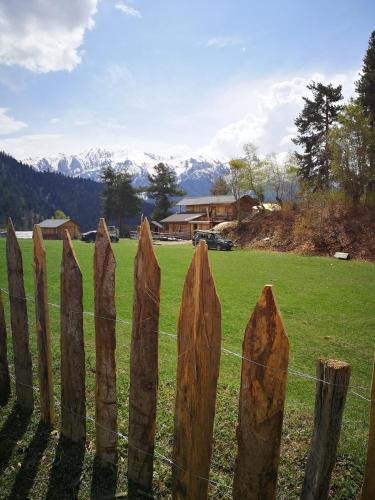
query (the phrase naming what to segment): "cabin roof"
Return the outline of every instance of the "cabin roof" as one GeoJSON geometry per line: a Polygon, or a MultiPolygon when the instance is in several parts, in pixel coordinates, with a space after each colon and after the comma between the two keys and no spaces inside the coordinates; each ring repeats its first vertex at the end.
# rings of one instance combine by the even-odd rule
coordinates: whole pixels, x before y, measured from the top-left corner
{"type": "Polygon", "coordinates": [[[235,202],[235,199],[233,195],[221,195],[217,196],[187,196],[183,198],[175,204],[178,206],[205,205],[214,204],[231,204],[235,202]]]}
{"type": "MultiPolygon", "coordinates": [[[[206,205],[228,204],[232,204],[236,201],[234,195],[220,195],[216,196],[188,196],[184,197],[175,204],[178,206],[206,205]]],[[[240,199],[246,198],[250,200],[257,201],[249,195],[243,195],[240,199]]]]}
{"type": "Polygon", "coordinates": [[[163,227],[162,224],[161,225],[158,221],[152,220],[151,219],[150,224],[155,226],[159,228],[162,228],[163,227]]]}
{"type": "Polygon", "coordinates": [[[180,214],[173,214],[162,220],[161,222],[166,222],[170,223],[177,222],[188,222],[207,214],[203,213],[182,213],[180,214]]]}
{"type": "Polygon", "coordinates": [[[77,225],[73,220],[69,219],[47,219],[39,223],[39,226],[42,228],[57,228],[63,225],[68,222],[72,222],[77,225]]]}

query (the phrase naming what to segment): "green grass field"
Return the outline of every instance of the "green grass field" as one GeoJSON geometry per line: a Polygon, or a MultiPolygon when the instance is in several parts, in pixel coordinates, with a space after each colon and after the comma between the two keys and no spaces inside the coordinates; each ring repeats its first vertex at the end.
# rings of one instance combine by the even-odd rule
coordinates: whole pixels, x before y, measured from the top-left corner
{"type": "MultiPolygon", "coordinates": [[[[240,354],[244,329],[264,284],[273,284],[275,293],[290,341],[289,368],[315,375],[315,362],[318,357],[329,357],[349,362],[352,367],[351,385],[362,387],[355,391],[369,398],[375,334],[375,265],[357,261],[345,262],[324,258],[275,253],[236,250],[232,252],[208,252],[222,306],[222,346],[240,354]]],[[[41,433],[40,445],[38,439],[38,413],[34,412],[33,418],[6,457],[5,471],[0,480],[2,498],[15,492],[15,486],[32,498],[52,497],[58,491],[56,498],[70,498],[77,489],[79,498],[100,497],[126,491],[126,442],[120,441],[120,459],[116,479],[99,481],[100,473],[93,463],[93,425],[89,425],[88,441],[82,463],[76,466],[76,478],[73,485],[61,481],[64,462],[69,454],[62,460],[56,437],[41,433]]],[[[289,374],[279,481],[279,498],[298,498],[312,426],[315,386],[313,381],[289,374]]],[[[241,360],[233,356],[222,354],[211,478],[221,484],[210,487],[210,495],[215,498],[229,498],[235,451],[235,427],[237,415],[241,360]]],[[[338,457],[332,488],[332,498],[354,498],[361,484],[366,448],[370,404],[350,392],[347,400],[338,457]]],[[[191,245],[154,246],[162,272],[160,329],[175,334],[183,283],[193,252],[191,245]]],[[[156,450],[164,455],[171,457],[176,363],[176,342],[172,337],[160,335],[160,383],[156,450]]],[[[120,319],[131,320],[132,298],[132,268],[137,242],[126,240],[114,245],[117,262],[116,287],[117,314],[120,319]]],[[[117,325],[117,350],[119,430],[127,435],[127,409],[130,325],[119,321],[117,325]]],[[[84,277],[84,309],[93,312],[93,282],[92,275],[93,245],[77,242],[74,244],[84,277]]],[[[88,397],[88,413],[94,416],[94,371],[95,363],[93,317],[85,316],[85,337],[88,397]]],[[[50,303],[59,304],[59,273],[62,243],[49,240],[46,244],[50,303]]],[[[58,308],[50,307],[56,394],[59,395],[59,323],[58,308]]],[[[155,463],[155,496],[166,499],[170,491],[170,468],[156,458],[155,463]]],[[[26,294],[33,295],[32,244],[30,240],[21,240],[24,264],[26,294]]],[[[0,411],[0,435],[11,443],[11,422],[13,401],[0,411]]],[[[30,331],[36,383],[36,354],[33,303],[29,301],[30,331]]],[[[5,261],[5,240],[0,240],[0,286],[7,289],[5,261]]]]}

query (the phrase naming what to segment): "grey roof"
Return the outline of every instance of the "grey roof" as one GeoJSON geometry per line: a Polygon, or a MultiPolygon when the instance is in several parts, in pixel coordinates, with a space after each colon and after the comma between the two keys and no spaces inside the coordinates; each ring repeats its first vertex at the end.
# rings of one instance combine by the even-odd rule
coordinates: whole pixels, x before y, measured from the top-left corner
{"type": "Polygon", "coordinates": [[[161,224],[157,221],[151,220],[150,223],[151,224],[157,227],[161,228],[163,227],[162,224],[161,224]]]}
{"type": "Polygon", "coordinates": [[[203,213],[176,213],[178,214],[173,214],[162,220],[161,222],[188,222],[207,214],[203,213]]]}
{"type": "Polygon", "coordinates": [[[233,195],[221,195],[217,196],[188,196],[183,198],[175,204],[178,206],[201,205],[214,204],[231,204],[235,202],[235,199],[233,195]]]}
{"type": "Polygon", "coordinates": [[[59,227],[69,221],[71,219],[47,219],[39,223],[39,226],[42,228],[55,228],[59,227]]]}

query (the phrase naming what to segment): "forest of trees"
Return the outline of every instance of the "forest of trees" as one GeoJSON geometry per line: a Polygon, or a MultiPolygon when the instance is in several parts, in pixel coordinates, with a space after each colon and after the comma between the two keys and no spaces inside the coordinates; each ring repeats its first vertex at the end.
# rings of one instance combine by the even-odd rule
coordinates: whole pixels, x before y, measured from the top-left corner
{"type": "Polygon", "coordinates": [[[103,189],[102,184],[86,179],[67,177],[61,174],[46,172],[37,172],[31,167],[23,164],[5,153],[0,152],[0,225],[5,224],[7,217],[11,216],[17,229],[32,229],[33,225],[44,219],[54,217],[57,210],[77,221],[82,231],[88,230],[96,227],[100,216],[100,199],[103,189]]]}

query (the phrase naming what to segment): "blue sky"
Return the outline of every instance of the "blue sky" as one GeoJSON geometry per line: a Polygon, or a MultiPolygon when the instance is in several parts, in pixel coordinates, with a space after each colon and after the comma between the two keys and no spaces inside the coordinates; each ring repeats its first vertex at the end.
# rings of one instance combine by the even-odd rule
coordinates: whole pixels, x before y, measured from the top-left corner
{"type": "Polygon", "coordinates": [[[134,148],[165,153],[203,154],[219,157],[236,156],[245,142],[252,141],[260,147],[261,153],[286,151],[293,147],[290,140],[294,133],[293,120],[301,108],[306,84],[312,79],[342,83],[346,99],[353,94],[353,82],[361,65],[371,31],[375,29],[375,2],[368,0],[315,1],[193,0],[66,0],[62,2],[42,2],[36,0],[0,0],[0,147],[21,158],[59,153],[74,153],[92,147],[134,148]]]}

